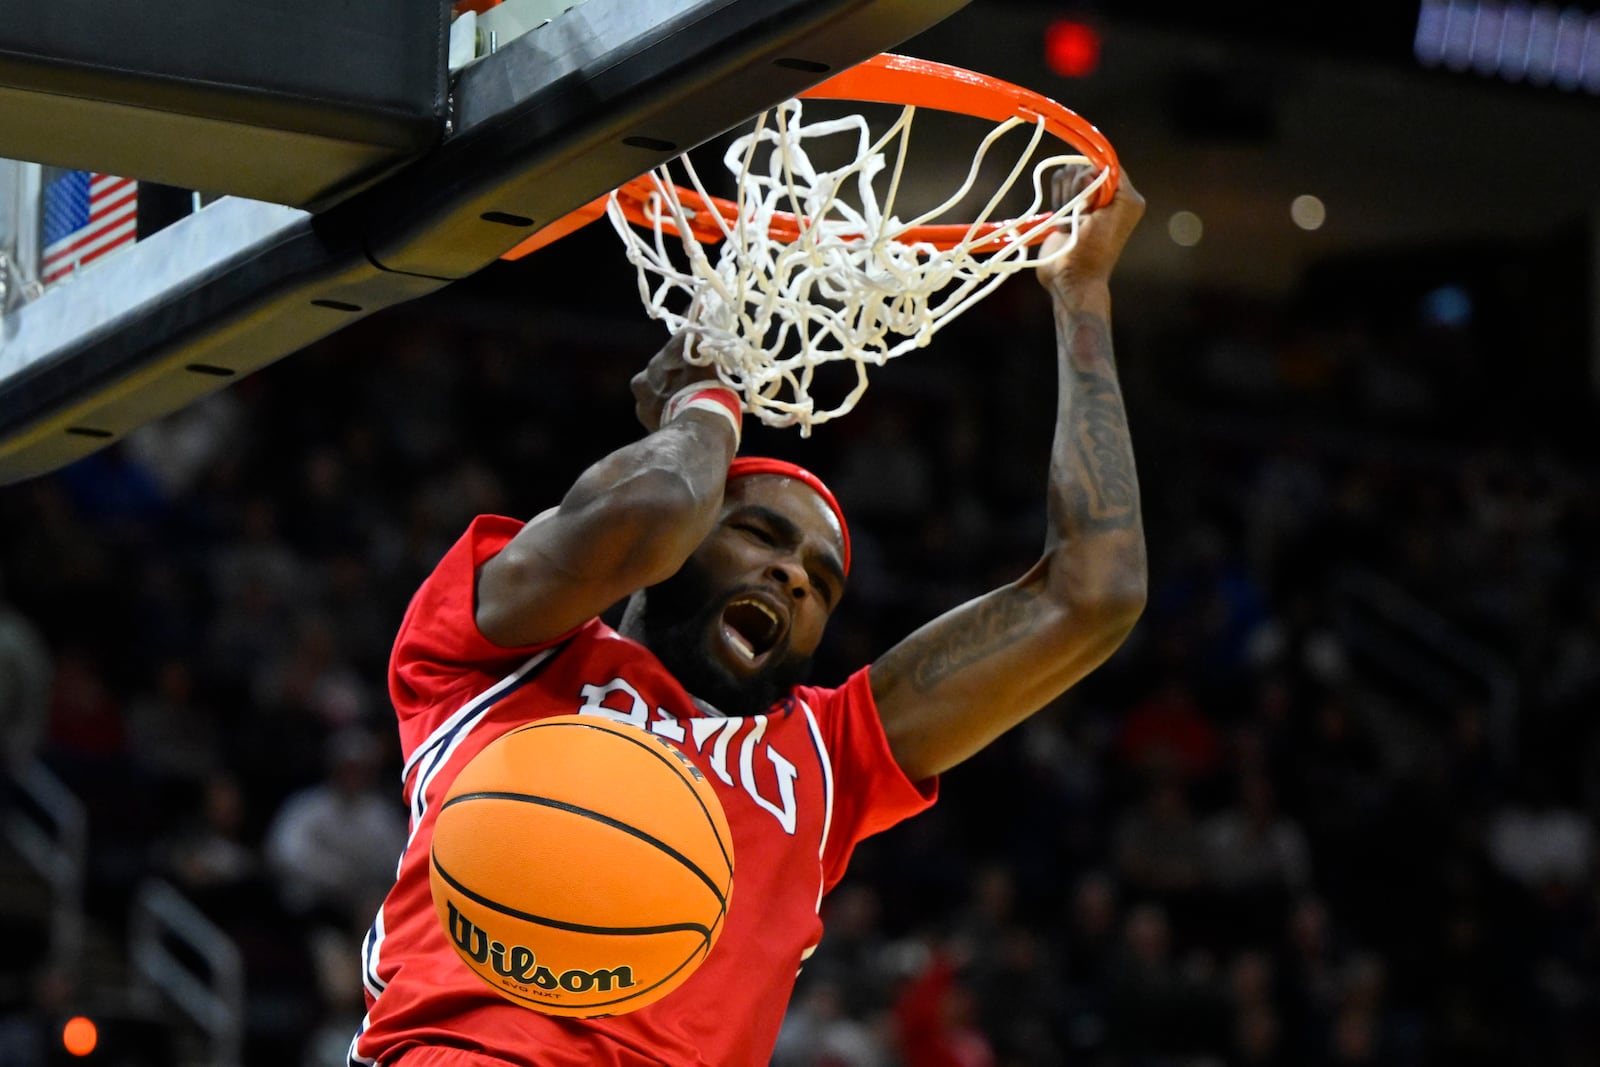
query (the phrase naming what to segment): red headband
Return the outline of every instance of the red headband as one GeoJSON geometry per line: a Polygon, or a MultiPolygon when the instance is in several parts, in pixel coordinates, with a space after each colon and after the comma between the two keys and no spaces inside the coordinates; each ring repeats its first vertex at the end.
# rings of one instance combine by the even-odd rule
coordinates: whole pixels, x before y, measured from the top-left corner
{"type": "Polygon", "coordinates": [[[727,473],[727,481],[750,475],[769,474],[793,478],[804,483],[822,499],[838,521],[842,539],[842,564],[844,572],[848,577],[851,561],[851,547],[849,531],[842,509],[833,494],[815,474],[795,464],[776,458],[753,456],[743,456],[734,459],[727,473]]]}

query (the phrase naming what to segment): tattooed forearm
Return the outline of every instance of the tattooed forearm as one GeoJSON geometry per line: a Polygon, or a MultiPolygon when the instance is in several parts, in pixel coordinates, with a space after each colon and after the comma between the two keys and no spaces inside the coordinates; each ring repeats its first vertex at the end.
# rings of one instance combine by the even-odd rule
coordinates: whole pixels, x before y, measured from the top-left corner
{"type": "Polygon", "coordinates": [[[927,692],[958,671],[1011,644],[1028,626],[1038,607],[1037,591],[1021,587],[1005,587],[972,605],[970,610],[941,622],[921,640],[905,646],[915,658],[909,665],[897,665],[908,669],[913,688],[919,692],[927,692]]]}
{"type": "Polygon", "coordinates": [[[1108,323],[1099,315],[1079,315],[1063,338],[1063,355],[1067,361],[1063,419],[1060,425],[1053,482],[1063,495],[1058,516],[1070,530],[1104,530],[1126,528],[1139,522],[1138,488],[1128,426],[1112,357],[1108,323]]]}
{"type": "Polygon", "coordinates": [[[1074,524],[1099,529],[1125,527],[1137,519],[1138,491],[1127,425],[1117,384],[1109,377],[1081,372],[1076,372],[1072,445],[1077,477],[1070,495],[1072,505],[1070,516],[1074,524]]]}

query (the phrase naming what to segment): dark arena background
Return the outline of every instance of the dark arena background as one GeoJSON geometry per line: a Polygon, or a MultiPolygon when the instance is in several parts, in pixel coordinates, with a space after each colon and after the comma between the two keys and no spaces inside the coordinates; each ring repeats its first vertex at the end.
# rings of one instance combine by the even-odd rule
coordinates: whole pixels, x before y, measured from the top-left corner
{"type": "MultiPolygon", "coordinates": [[[[1125,647],[1087,681],[946,778],[933,810],[865,844],[824,908],[827,935],[801,973],[774,1062],[782,1067],[1345,1067],[1589,1067],[1600,1062],[1600,718],[1600,262],[1600,11],[1517,0],[1201,5],[976,0],[892,49],[991,73],[1060,99],[1107,134],[1149,207],[1113,281],[1116,344],[1140,470],[1153,584],[1147,611],[1125,647]]],[[[536,514],[593,459],[638,435],[627,380],[667,338],[645,312],[618,238],[603,221],[523,260],[500,262],[361,318],[72,462],[0,486],[0,685],[7,777],[0,859],[0,1065],[338,1066],[363,1011],[358,948],[406,833],[385,661],[408,597],[474,513],[536,514]],[[330,841],[314,815],[333,789],[349,790],[343,833],[330,841]]],[[[1038,556],[1055,371],[1049,301],[1031,277],[1016,277],[918,351],[876,370],[858,409],[809,437],[751,426],[743,449],[795,458],[828,479],[851,518],[857,564],[816,669],[832,685],[933,615],[1026,570],[1038,556]]],[[[215,198],[152,183],[140,187],[140,240],[215,198]]],[[[13,284],[0,327],[26,312],[26,285],[13,284]]],[[[96,265],[60,284],[92,290],[96,265]]]]}

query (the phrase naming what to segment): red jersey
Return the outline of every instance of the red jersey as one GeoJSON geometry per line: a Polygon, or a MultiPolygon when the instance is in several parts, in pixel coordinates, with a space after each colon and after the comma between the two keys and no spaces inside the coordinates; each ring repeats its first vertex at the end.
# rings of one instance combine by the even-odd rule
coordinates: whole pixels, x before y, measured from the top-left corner
{"type": "Polygon", "coordinates": [[[550,646],[510,650],[491,644],[476,628],[473,605],[475,570],[521,530],[517,520],[484,515],[450,550],[410,603],[392,654],[389,680],[405,758],[404,787],[411,814],[410,834],[396,880],[362,946],[368,1013],[352,1047],[352,1064],[392,1063],[410,1047],[439,1046],[479,1051],[491,1062],[538,1067],[706,1064],[722,1067],[767,1064],[800,966],[821,939],[820,900],[842,877],[855,843],[931,805],[937,782],[907,781],[889,750],[863,668],[837,690],[798,686],[763,715],[729,718],[696,703],[648,650],[595,619],[550,646]],[[553,1018],[506,1001],[464,965],[435,916],[426,860],[437,810],[454,777],[485,745],[512,728],[549,715],[590,713],[639,725],[675,742],[715,787],[731,828],[737,874],[725,930],[704,964],[675,992],[633,1013],[595,1020],[553,1018]]]}

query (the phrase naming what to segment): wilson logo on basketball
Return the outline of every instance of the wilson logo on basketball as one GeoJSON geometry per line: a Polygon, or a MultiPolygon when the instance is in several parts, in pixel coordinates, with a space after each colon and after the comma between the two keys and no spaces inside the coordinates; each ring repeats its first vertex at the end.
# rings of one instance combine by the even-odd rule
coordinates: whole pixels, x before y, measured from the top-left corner
{"type": "Polygon", "coordinates": [[[608,992],[615,988],[626,989],[635,985],[632,969],[626,965],[593,971],[570,969],[557,974],[537,962],[537,957],[531,949],[520,945],[507,946],[460,914],[453,903],[447,902],[449,932],[452,939],[463,954],[480,964],[487,964],[496,974],[517,984],[551,992],[562,990],[573,994],[594,990],[608,992]]]}

